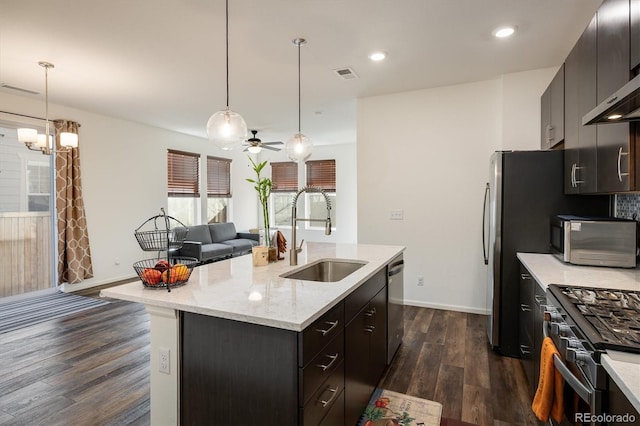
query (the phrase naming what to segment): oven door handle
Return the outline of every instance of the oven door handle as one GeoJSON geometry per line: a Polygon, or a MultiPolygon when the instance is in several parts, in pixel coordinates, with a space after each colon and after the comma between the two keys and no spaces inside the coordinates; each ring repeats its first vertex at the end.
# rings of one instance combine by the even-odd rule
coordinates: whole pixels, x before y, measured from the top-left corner
{"type": "Polygon", "coordinates": [[[564,379],[566,384],[568,384],[578,395],[582,399],[590,405],[592,401],[593,392],[580,382],[564,363],[558,355],[554,354],[553,357],[554,366],[564,379]]]}

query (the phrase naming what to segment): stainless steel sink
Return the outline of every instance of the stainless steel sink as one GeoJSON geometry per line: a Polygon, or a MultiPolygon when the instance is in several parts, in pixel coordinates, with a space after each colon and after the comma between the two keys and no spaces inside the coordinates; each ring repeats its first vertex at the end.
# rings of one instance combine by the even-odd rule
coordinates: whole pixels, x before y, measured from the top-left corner
{"type": "Polygon", "coordinates": [[[281,277],[286,278],[320,282],[338,282],[359,269],[367,263],[363,261],[340,259],[321,259],[297,269],[280,275],[281,277]]]}

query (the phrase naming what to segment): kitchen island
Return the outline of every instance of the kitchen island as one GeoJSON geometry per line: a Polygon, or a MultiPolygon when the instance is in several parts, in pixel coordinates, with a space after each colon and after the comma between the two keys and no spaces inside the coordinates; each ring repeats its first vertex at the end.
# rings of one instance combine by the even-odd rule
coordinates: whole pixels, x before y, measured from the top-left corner
{"type": "MultiPolygon", "coordinates": [[[[314,394],[327,407],[339,405],[334,402],[349,383],[356,394],[363,387],[358,377],[379,370],[381,356],[386,366],[386,323],[383,331],[380,321],[386,321],[386,283],[387,265],[403,251],[404,247],[354,244],[307,243],[299,257],[299,266],[289,266],[289,259],[253,268],[251,256],[243,256],[201,266],[194,269],[187,284],[168,291],[145,288],[139,281],[103,290],[101,295],[145,304],[151,319],[151,424],[191,423],[198,417],[191,417],[196,409],[205,411],[219,400],[222,404],[214,411],[223,416],[243,405],[243,412],[261,415],[262,409],[277,403],[272,419],[254,419],[255,424],[267,424],[294,418],[296,423],[307,422],[307,404],[314,394]],[[343,259],[364,263],[359,269],[337,282],[316,282],[285,278],[280,276],[322,259],[343,259]],[[347,324],[359,322],[361,317],[372,346],[365,349],[378,357],[350,362],[366,371],[354,372],[344,370],[350,355],[344,336],[354,332],[347,324]],[[313,386],[335,379],[342,370],[344,376],[343,385],[326,389],[313,386]],[[328,340],[314,341],[308,334],[309,330],[323,332],[328,340]],[[318,374],[304,367],[312,364],[322,367],[318,374]],[[384,345],[372,339],[375,334],[384,336],[384,345]],[[241,401],[233,397],[234,393],[251,399],[241,401]],[[325,349],[332,353],[326,354],[317,352],[325,349]]],[[[362,333],[348,340],[356,341],[362,333]]]]}
{"type": "MultiPolygon", "coordinates": [[[[615,289],[635,291],[640,291],[640,269],[636,268],[631,269],[602,267],[580,266],[563,263],[551,254],[518,253],[517,257],[532,275],[536,282],[546,290],[547,286],[551,284],[556,284],[564,286],[580,286],[607,289],[615,289]]],[[[640,354],[618,352],[608,350],[606,354],[602,354],[602,365],[609,375],[636,410],[640,413],[640,354]]]]}

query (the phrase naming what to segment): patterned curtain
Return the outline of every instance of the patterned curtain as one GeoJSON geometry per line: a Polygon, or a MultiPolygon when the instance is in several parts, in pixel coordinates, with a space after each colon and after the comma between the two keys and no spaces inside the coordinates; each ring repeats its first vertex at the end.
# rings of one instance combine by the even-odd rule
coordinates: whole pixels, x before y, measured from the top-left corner
{"type": "Polygon", "coordinates": [[[82,196],[80,169],[79,147],[66,150],[60,150],[60,132],[67,132],[78,133],[78,123],[62,120],[54,121],[56,132],[56,202],[58,237],[58,284],[65,283],[78,283],[93,276],[87,225],[82,196]]]}

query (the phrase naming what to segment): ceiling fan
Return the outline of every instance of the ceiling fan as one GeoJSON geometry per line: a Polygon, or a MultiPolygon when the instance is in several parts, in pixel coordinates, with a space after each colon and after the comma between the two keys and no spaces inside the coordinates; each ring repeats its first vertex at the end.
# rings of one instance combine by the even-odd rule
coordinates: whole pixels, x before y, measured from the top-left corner
{"type": "Polygon", "coordinates": [[[247,147],[242,151],[248,151],[255,154],[260,152],[262,148],[280,152],[281,148],[276,148],[269,145],[281,145],[284,143],[280,141],[268,142],[262,142],[261,139],[257,138],[256,135],[258,131],[256,130],[250,130],[253,136],[246,141],[243,145],[247,147]]]}

